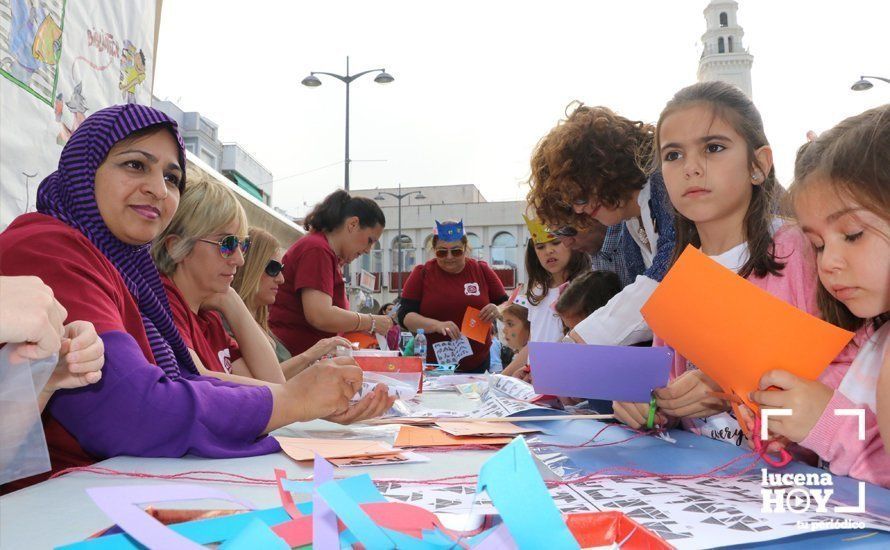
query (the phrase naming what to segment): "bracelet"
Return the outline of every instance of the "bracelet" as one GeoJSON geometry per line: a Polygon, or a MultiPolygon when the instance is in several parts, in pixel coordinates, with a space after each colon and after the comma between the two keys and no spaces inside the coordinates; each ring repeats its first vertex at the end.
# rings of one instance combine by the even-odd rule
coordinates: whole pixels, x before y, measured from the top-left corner
{"type": "Polygon", "coordinates": [[[361,315],[357,312],[353,312],[355,313],[357,318],[357,322],[353,330],[353,332],[357,331],[360,329],[361,321],[361,315]]]}
{"type": "Polygon", "coordinates": [[[371,319],[371,323],[369,331],[372,335],[375,331],[376,323],[376,319],[372,316],[374,315],[369,314],[369,318],[371,319]]]}

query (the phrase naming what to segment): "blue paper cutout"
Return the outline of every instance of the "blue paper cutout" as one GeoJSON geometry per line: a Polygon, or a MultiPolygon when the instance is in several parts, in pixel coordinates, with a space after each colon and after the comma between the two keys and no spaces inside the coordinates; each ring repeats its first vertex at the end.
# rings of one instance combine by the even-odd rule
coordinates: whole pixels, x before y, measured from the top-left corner
{"type": "Polygon", "coordinates": [[[258,548],[273,550],[290,550],[290,546],[281,538],[272,531],[268,525],[258,519],[252,519],[234,538],[230,539],[220,546],[218,550],[254,550],[258,548]]]}
{"type": "Polygon", "coordinates": [[[485,489],[518,546],[524,548],[579,549],[578,543],[564,522],[537,469],[524,439],[521,435],[485,462],[480,471],[477,487],[477,493],[485,489]]]}

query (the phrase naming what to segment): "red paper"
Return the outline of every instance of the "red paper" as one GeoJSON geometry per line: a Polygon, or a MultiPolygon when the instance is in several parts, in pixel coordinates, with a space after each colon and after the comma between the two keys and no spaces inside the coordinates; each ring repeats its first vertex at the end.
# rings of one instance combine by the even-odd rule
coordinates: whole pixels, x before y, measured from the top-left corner
{"type": "Polygon", "coordinates": [[[471,306],[468,306],[464,316],[461,329],[461,333],[468,338],[484,344],[491,330],[491,322],[483,321],[479,318],[481,311],[471,306]]]}

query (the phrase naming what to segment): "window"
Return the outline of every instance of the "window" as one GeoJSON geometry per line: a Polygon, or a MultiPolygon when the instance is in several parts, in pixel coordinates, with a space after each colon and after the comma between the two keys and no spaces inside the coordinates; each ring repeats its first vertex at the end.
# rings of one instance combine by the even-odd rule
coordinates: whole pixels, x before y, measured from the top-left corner
{"type": "Polygon", "coordinates": [[[483,259],[483,244],[481,238],[477,234],[473,233],[466,233],[470,250],[470,256],[477,259],[483,259]]]}
{"type": "Polygon", "coordinates": [[[727,38],[728,44],[728,52],[731,53],[733,52],[733,39],[731,36],[727,38]]]}
{"type": "Polygon", "coordinates": [[[373,273],[381,273],[383,265],[383,255],[380,243],[378,241],[369,253],[361,256],[361,269],[373,273]]]}
{"type": "Polygon", "coordinates": [[[416,263],[415,251],[412,238],[406,235],[401,235],[401,237],[394,238],[391,247],[391,272],[395,273],[399,272],[399,259],[401,256],[401,271],[404,272],[410,271],[416,263]]]}
{"type": "Polygon", "coordinates": [[[516,238],[510,232],[501,232],[495,235],[492,241],[491,250],[491,264],[497,266],[499,265],[504,266],[516,267],[516,255],[517,251],[516,244],[516,238]]]}
{"type": "Polygon", "coordinates": [[[725,46],[724,39],[725,38],[722,37],[718,38],[718,53],[725,53],[725,46]]]}
{"type": "Polygon", "coordinates": [[[728,25],[728,17],[726,12],[721,12],[719,16],[719,21],[720,27],[727,27],[728,25]]]}

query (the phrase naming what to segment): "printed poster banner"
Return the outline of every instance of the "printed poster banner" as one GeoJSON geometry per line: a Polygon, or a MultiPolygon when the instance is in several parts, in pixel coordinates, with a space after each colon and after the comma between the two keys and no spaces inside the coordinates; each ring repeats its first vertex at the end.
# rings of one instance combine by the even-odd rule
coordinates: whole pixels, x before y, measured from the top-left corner
{"type": "Polygon", "coordinates": [[[55,169],[62,148],[73,132],[91,113],[113,104],[130,103],[150,104],[156,46],[155,41],[159,0],[0,0],[0,151],[0,229],[5,228],[17,215],[35,210],[36,190],[40,182],[55,169]]]}

